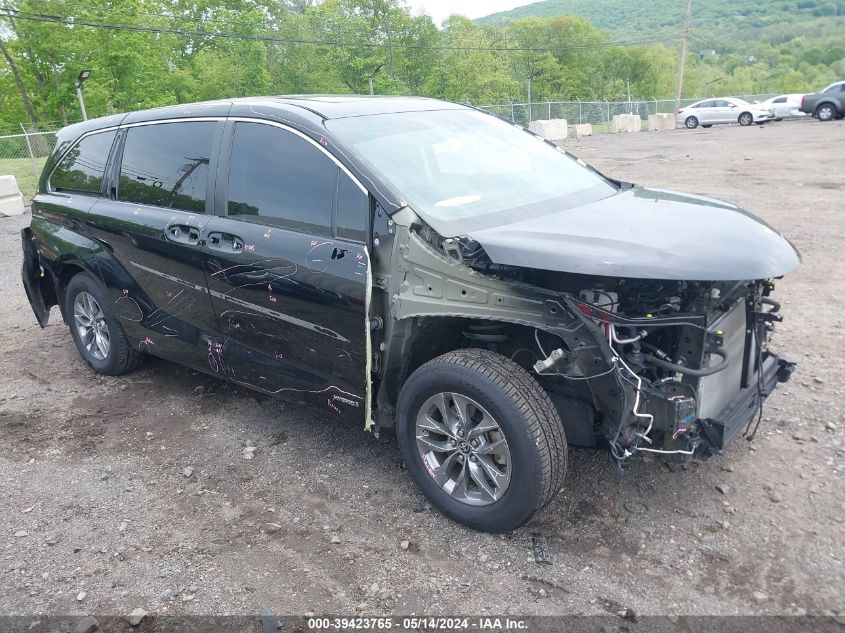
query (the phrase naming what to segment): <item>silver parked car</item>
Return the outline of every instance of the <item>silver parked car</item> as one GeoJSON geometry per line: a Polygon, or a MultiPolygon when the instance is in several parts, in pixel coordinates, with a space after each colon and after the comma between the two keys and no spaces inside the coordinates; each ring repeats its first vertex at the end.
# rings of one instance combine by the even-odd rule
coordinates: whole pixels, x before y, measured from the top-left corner
{"type": "Polygon", "coordinates": [[[700,125],[705,128],[710,127],[715,124],[723,124],[738,123],[743,126],[766,122],[775,119],[774,111],[765,107],[761,104],[752,104],[737,98],[728,97],[726,98],[706,99],[682,108],[677,111],[676,124],[690,129],[695,129],[700,125]]]}
{"type": "Polygon", "coordinates": [[[808,115],[800,111],[801,101],[804,94],[786,94],[773,97],[760,103],[759,106],[764,108],[773,110],[775,116],[775,120],[779,121],[784,119],[799,118],[804,118],[808,115]]]}

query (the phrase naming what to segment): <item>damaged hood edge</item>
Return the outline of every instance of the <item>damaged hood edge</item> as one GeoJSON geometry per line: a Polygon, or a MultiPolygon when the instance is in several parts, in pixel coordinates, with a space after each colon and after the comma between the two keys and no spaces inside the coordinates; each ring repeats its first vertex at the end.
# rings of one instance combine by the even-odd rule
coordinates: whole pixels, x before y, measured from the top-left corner
{"type": "Polygon", "coordinates": [[[782,276],[796,268],[801,260],[799,253],[789,241],[759,218],[733,205],[709,198],[656,189],[633,187],[592,203],[505,225],[468,232],[466,236],[480,243],[493,263],[577,274],[664,280],[713,281],[766,279],[782,276]]]}

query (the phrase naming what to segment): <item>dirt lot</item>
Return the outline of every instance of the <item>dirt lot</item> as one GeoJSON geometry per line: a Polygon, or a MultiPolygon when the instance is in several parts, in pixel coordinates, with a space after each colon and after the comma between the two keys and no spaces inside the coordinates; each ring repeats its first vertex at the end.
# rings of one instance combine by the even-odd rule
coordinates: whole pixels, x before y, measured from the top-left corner
{"type": "Polygon", "coordinates": [[[620,477],[605,452],[573,449],[565,489],[529,526],[503,538],[468,531],[429,508],[403,469],[393,440],[342,427],[308,410],[273,401],[153,358],[130,377],[96,377],[82,363],[58,314],[43,332],[36,324],[21,288],[19,230],[29,218],[0,220],[0,324],[3,334],[0,400],[0,614],[126,613],[138,607],[160,614],[253,614],[266,607],[276,614],[344,613],[604,614],[629,608],[640,614],[845,613],[845,428],[844,405],[845,249],[845,123],[785,122],[766,126],[593,137],[567,143],[570,150],[612,176],[650,185],[712,195],[740,204],[782,230],[804,254],[803,268],[777,285],[786,316],[775,345],[801,358],[796,376],[769,400],[760,434],[753,444],[740,439],[725,455],[675,475],[655,461],[636,463],[620,477]],[[541,567],[532,560],[530,535],[536,531],[547,537],[554,565],[541,567]],[[243,446],[256,445],[255,459],[243,459],[243,446]]]}

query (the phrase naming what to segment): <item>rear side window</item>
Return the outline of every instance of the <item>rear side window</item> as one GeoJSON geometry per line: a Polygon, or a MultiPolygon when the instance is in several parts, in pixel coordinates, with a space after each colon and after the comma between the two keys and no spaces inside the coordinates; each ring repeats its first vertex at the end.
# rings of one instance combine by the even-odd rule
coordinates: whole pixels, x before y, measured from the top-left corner
{"type": "Polygon", "coordinates": [[[773,103],[786,103],[787,99],[786,97],[780,97],[773,100],[773,103]]]}
{"type": "Polygon", "coordinates": [[[211,150],[216,122],[178,122],[134,127],[128,129],[123,151],[119,183],[119,200],[138,204],[177,209],[197,213],[205,213],[205,208],[211,150]]]}
{"type": "Polygon", "coordinates": [[[332,212],[338,167],[312,144],[290,132],[264,124],[240,122],[235,125],[229,172],[228,211],[229,216],[331,237],[332,212]]]}
{"type": "Polygon", "coordinates": [[[49,182],[51,190],[99,194],[101,191],[105,166],[117,131],[111,131],[88,135],[76,144],[59,163],[53,172],[49,182]]]}

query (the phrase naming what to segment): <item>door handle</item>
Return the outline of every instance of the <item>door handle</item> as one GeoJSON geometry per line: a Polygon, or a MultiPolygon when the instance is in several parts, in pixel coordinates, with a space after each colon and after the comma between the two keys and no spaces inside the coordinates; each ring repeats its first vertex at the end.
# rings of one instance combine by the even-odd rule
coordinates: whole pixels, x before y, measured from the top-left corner
{"type": "Polygon", "coordinates": [[[181,244],[192,245],[198,245],[200,238],[200,232],[198,228],[187,225],[179,224],[174,224],[167,227],[165,231],[165,235],[168,240],[181,244]]]}
{"type": "Polygon", "coordinates": [[[239,237],[228,233],[218,232],[213,232],[208,234],[207,241],[208,248],[214,250],[231,253],[239,253],[244,251],[244,241],[239,237]]]}

